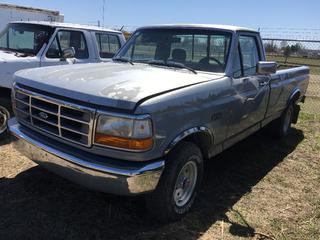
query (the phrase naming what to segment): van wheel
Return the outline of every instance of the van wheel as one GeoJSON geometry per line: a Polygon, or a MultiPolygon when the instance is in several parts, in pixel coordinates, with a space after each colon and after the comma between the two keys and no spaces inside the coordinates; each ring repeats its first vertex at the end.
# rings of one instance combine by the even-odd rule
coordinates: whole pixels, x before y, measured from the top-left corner
{"type": "Polygon", "coordinates": [[[1,105],[0,106],[0,140],[1,140],[7,137],[8,133],[8,126],[7,128],[8,121],[12,115],[12,111],[11,108],[10,103],[6,103],[9,102],[5,99],[0,98],[1,105]]]}
{"type": "Polygon", "coordinates": [[[290,131],[293,118],[294,112],[293,104],[291,103],[284,112],[279,119],[275,120],[274,124],[273,122],[272,125],[273,135],[278,138],[281,138],[288,135],[289,131],[290,131]]]}
{"type": "Polygon", "coordinates": [[[155,219],[161,222],[167,222],[177,220],[184,216],[189,211],[193,204],[201,183],[203,175],[203,157],[200,149],[195,144],[188,142],[182,142],[170,153],[166,161],[166,165],[157,188],[154,192],[146,196],[146,203],[150,213],[152,214],[155,219]]]}

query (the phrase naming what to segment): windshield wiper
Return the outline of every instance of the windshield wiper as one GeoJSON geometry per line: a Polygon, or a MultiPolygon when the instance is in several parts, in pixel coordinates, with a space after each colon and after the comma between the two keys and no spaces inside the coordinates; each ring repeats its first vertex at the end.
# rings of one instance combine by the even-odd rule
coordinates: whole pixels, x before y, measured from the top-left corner
{"type": "Polygon", "coordinates": [[[190,67],[189,67],[182,63],[172,61],[156,60],[151,60],[146,62],[147,64],[152,65],[164,66],[177,68],[186,69],[194,73],[195,74],[197,74],[197,71],[190,67]]]}
{"type": "Polygon", "coordinates": [[[114,60],[113,61],[123,62],[126,63],[131,63],[129,64],[133,65],[135,64],[130,60],[125,58],[117,57],[112,59],[114,60]]]}

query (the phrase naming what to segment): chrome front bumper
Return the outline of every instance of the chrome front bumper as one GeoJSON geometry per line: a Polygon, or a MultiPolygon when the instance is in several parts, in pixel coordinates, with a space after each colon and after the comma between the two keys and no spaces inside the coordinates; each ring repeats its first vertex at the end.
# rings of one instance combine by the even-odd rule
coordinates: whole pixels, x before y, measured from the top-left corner
{"type": "Polygon", "coordinates": [[[128,165],[123,165],[124,160],[117,166],[114,159],[111,160],[105,159],[103,163],[95,161],[94,157],[79,157],[52,146],[44,141],[45,137],[42,138],[36,137],[12,118],[9,122],[9,129],[14,138],[13,145],[18,151],[41,166],[69,180],[93,190],[121,195],[135,195],[149,192],[155,189],[159,181],[161,175],[164,169],[165,161],[161,160],[143,163],[128,163],[128,165]]]}

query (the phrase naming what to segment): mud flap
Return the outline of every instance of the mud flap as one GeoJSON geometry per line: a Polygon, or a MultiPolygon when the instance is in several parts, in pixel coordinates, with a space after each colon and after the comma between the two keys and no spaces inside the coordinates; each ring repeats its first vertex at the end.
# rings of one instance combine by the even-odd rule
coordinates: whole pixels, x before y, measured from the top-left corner
{"type": "Polygon", "coordinates": [[[293,106],[293,110],[292,123],[295,124],[297,123],[301,107],[299,106],[301,105],[294,104],[293,106]]]}

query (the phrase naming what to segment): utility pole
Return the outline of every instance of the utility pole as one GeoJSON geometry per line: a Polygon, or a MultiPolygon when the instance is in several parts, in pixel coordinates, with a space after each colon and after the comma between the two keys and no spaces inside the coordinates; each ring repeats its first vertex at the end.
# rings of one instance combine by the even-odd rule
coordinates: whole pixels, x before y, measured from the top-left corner
{"type": "Polygon", "coordinates": [[[102,23],[102,27],[104,27],[105,21],[105,0],[103,0],[103,12],[102,19],[103,17],[102,23]]]}

